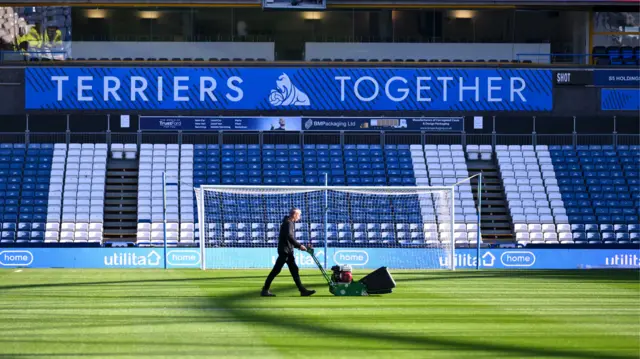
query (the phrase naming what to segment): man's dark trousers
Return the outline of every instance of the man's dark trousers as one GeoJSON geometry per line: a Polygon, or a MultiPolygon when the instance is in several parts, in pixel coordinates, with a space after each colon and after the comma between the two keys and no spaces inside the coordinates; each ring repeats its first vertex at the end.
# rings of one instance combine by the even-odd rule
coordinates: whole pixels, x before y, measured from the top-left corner
{"type": "Polygon", "coordinates": [[[280,252],[272,270],[266,279],[265,284],[263,290],[269,290],[271,283],[280,272],[285,263],[286,263],[293,278],[296,285],[301,292],[305,291],[300,279],[299,272],[299,268],[295,262],[295,258],[293,252],[288,253],[280,252]]]}

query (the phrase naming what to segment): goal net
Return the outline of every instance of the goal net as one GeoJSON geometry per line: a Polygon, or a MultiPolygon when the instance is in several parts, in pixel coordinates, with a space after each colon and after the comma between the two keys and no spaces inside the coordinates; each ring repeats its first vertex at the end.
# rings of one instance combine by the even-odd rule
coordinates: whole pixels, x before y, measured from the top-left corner
{"type": "MultiPolygon", "coordinates": [[[[356,268],[377,268],[381,266],[408,269],[454,269],[454,230],[455,225],[454,206],[455,187],[352,187],[312,186],[296,187],[274,186],[200,186],[196,191],[198,222],[196,237],[201,247],[201,269],[228,268],[270,268],[277,257],[277,247],[280,224],[292,208],[299,208],[302,214],[301,219],[295,224],[297,240],[304,245],[312,244],[319,261],[329,267],[339,264],[348,264],[356,268]]],[[[310,268],[316,266],[309,254],[295,250],[298,266],[310,268]]]]}

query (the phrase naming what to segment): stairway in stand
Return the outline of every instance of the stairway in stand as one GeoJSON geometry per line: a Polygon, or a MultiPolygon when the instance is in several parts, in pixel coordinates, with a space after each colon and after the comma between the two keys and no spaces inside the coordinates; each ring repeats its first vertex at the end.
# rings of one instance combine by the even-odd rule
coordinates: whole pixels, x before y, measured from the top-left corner
{"type": "MultiPolygon", "coordinates": [[[[471,160],[467,159],[467,165],[470,177],[482,172],[482,185],[481,232],[483,243],[496,244],[513,242],[515,238],[512,228],[512,219],[509,212],[506,196],[499,169],[496,161],[493,158],[489,160],[471,160]]],[[[477,207],[478,201],[478,177],[471,179],[471,184],[475,202],[477,207]]]]}
{"type": "Polygon", "coordinates": [[[122,242],[135,243],[137,231],[137,206],[138,184],[138,173],[139,165],[137,159],[116,159],[110,158],[107,166],[106,189],[105,199],[104,240],[110,242],[122,242]]]}

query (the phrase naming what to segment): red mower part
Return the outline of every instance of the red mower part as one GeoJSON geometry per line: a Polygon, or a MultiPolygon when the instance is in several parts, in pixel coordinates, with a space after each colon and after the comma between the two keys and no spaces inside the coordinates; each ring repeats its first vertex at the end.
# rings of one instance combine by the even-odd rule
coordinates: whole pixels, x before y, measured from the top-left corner
{"type": "Polygon", "coordinates": [[[352,273],[350,272],[344,272],[342,273],[341,274],[341,282],[350,283],[351,283],[353,279],[352,277],[352,273]]]}

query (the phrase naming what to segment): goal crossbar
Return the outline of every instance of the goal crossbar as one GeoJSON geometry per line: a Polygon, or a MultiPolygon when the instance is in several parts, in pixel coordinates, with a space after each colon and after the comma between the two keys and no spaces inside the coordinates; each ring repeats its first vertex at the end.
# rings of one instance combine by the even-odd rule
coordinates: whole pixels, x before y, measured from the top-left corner
{"type": "Polygon", "coordinates": [[[455,185],[447,186],[259,186],[237,185],[202,185],[198,187],[194,190],[221,190],[256,189],[286,191],[316,191],[333,190],[353,192],[362,191],[379,191],[383,190],[392,191],[404,191],[404,192],[425,190],[423,191],[437,191],[450,190],[456,187],[455,185]]]}

